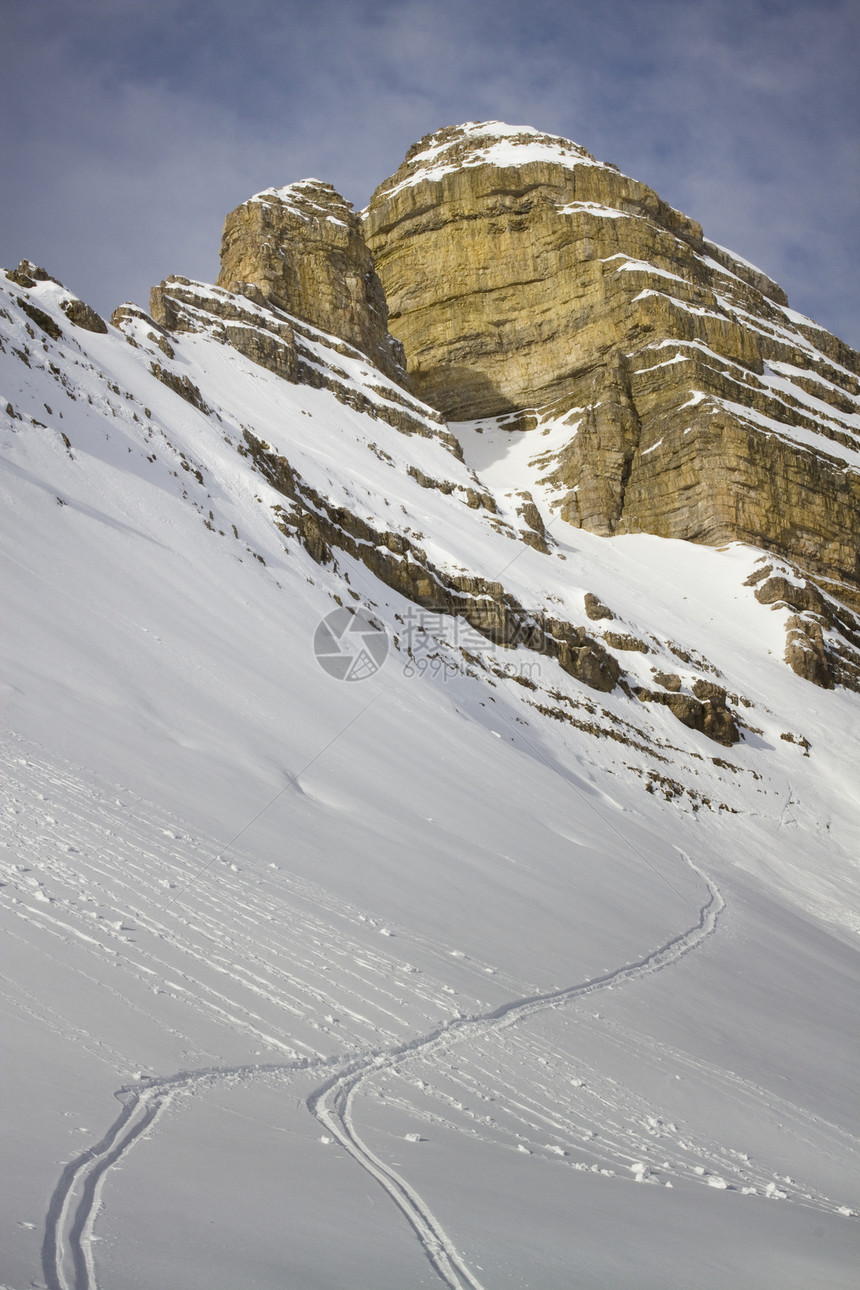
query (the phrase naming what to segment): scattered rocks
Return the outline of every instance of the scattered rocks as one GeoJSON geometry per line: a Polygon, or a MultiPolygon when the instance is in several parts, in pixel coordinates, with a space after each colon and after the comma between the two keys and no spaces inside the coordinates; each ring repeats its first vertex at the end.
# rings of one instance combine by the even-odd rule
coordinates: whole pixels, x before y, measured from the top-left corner
{"type": "Polygon", "coordinates": [[[818,622],[800,615],[791,615],[786,624],[786,638],[785,661],[797,675],[824,689],[832,689],[834,685],[833,674],[830,667],[822,629],[818,622]]]}
{"type": "Polygon", "coordinates": [[[633,651],[643,653],[650,653],[650,647],[640,639],[630,634],[609,631],[604,633],[604,641],[612,648],[624,651],[633,651]]]}
{"type": "Polygon", "coordinates": [[[779,575],[772,575],[759,585],[754,592],[756,599],[762,604],[771,605],[781,602],[799,611],[810,611],[821,615],[825,610],[825,600],[818,588],[807,580],[802,585],[798,585],[779,575]]]}
{"type": "Polygon", "coordinates": [[[617,660],[582,627],[548,617],[535,618],[500,584],[474,575],[449,573],[433,565],[423,548],[403,534],[379,531],[344,507],[336,507],[301,480],[288,462],[249,432],[245,431],[245,450],[269,483],[294,504],[289,512],[280,507],[278,524],[284,534],[297,536],[316,563],[331,564],[338,548],[364,563],[377,577],[418,605],[435,612],[460,616],[490,641],[511,647],[520,645],[557,660],[562,669],[594,690],[611,692],[622,674],[617,660]]]}
{"type": "Polygon", "coordinates": [[[43,268],[26,259],[22,259],[15,270],[7,271],[6,275],[9,280],[26,289],[34,287],[37,282],[51,281],[57,283],[59,282],[43,268]]]}
{"type": "Polygon", "coordinates": [[[211,410],[205,402],[198,387],[185,375],[175,373],[154,362],[150,366],[153,375],[187,402],[205,414],[209,414],[211,410]]]}
{"type": "Polygon", "coordinates": [[[655,691],[642,687],[636,690],[637,697],[644,702],[656,702],[668,707],[679,721],[686,726],[700,732],[721,745],[730,746],[740,741],[740,734],[734,717],[726,705],[715,698],[701,700],[693,696],[675,692],[655,691]]]}

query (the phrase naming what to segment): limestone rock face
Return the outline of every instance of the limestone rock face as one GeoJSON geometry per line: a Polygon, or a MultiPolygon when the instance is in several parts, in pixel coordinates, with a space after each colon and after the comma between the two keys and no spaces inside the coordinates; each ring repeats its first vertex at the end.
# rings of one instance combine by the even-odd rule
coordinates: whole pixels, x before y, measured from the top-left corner
{"type": "Polygon", "coordinates": [[[222,240],[219,286],[269,304],[355,346],[389,377],[405,381],[402,350],[388,333],[385,297],[353,207],[330,185],[311,178],[282,188],[264,190],[227,215],[222,240]],[[248,288],[256,288],[256,297],[248,288]]]}
{"type": "MultiPolygon", "coordinates": [[[[113,320],[135,342],[163,351],[150,370],[185,399],[196,402],[172,347],[182,332],[204,332],[289,382],[325,386],[340,401],[407,434],[438,439],[471,473],[466,485],[409,464],[406,471],[422,488],[457,494],[497,528],[550,558],[563,558],[560,520],[605,536],[639,532],[721,546],[737,540],[768,552],[750,584],[758,601],[784,616],[787,665],[820,687],[860,683],[860,439],[860,355],[788,307],[784,292],[767,275],[706,239],[699,224],[667,205],[656,193],[566,139],[492,121],[444,129],[416,144],[397,173],[378,188],[362,217],[329,185],[312,179],[257,194],[226,217],[217,286],[171,276],[152,290],[150,319],[119,310],[113,320]]],[[[419,605],[439,604],[477,625],[485,601],[493,608],[489,636],[511,645],[527,620],[500,583],[486,584],[463,568],[453,581],[435,570],[421,549],[346,523],[341,507],[326,525],[323,502],[311,504],[298,532],[316,560],[340,545],[419,605]]],[[[569,622],[546,627],[532,645],[592,688],[635,693],[642,702],[664,705],[683,723],[726,745],[741,737],[724,689],[700,678],[692,689],[673,672],[651,668],[657,689],[623,679],[637,669],[624,656],[650,653],[653,646],[620,624],[593,637],[569,622]]],[[[585,595],[585,616],[594,621],[616,617],[595,595],[585,595]]],[[[25,261],[12,280],[23,289],[42,272],[25,261]]],[[[22,302],[38,326],[46,316],[22,302]]]]}
{"type": "Polygon", "coordinates": [[[539,476],[521,483],[552,488],[553,506],[569,523],[605,535],[641,531],[717,545],[740,540],[789,557],[814,575],[856,588],[860,573],[860,355],[788,307],[783,291],[763,273],[704,238],[700,225],[667,205],[650,188],[597,161],[575,143],[526,128],[485,121],[442,130],[416,144],[397,173],[377,189],[363,218],[366,237],[388,300],[391,330],[403,343],[415,392],[453,421],[501,417],[511,429],[566,424],[571,430],[563,447],[541,455],[539,476]]]}

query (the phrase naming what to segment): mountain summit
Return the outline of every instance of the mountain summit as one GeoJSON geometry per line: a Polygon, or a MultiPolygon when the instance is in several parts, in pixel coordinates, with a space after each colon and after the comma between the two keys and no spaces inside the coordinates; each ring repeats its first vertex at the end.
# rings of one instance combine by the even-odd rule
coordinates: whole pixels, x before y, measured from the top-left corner
{"type": "Polygon", "coordinates": [[[364,216],[366,235],[387,297],[393,332],[404,345],[414,391],[452,419],[503,417],[509,427],[565,419],[572,430],[561,451],[542,455],[541,476],[555,490],[551,505],[567,522],[600,533],[646,532],[715,544],[741,539],[774,550],[855,591],[860,579],[860,483],[846,464],[858,450],[859,356],[827,332],[789,309],[784,292],[763,273],[705,238],[700,225],[667,205],[652,190],[563,139],[489,121],[441,130],[415,146],[398,172],[377,189],[364,216]]]}
{"type": "MultiPolygon", "coordinates": [[[[537,539],[552,517],[599,534],[649,533],[719,546],[740,540],[789,563],[757,570],[759,599],[788,606],[786,658],[800,674],[820,685],[858,685],[860,629],[852,611],[860,605],[860,477],[852,465],[860,448],[860,357],[836,338],[789,308],[783,291],[759,270],[704,238],[700,225],[668,206],[653,191],[567,140],[499,122],[470,123],[437,131],[414,146],[396,174],[380,185],[360,219],[331,186],[312,179],[256,195],[226,218],[218,286],[303,320],[356,346],[387,377],[446,417],[464,445],[482,422],[512,443],[526,432],[534,445],[510,482],[543,505],[537,539]]],[[[153,317],[170,327],[164,300],[181,296],[181,284],[167,282],[154,293],[153,317]]],[[[247,346],[253,333],[246,328],[231,343],[247,346]]],[[[257,359],[271,343],[254,341],[257,359]]]]}
{"type": "Polygon", "coordinates": [[[860,356],[789,307],[779,287],[641,184],[567,140],[499,122],[470,122],[426,136],[359,214],[328,182],[310,178],[258,192],[227,216],[216,284],[173,275],[105,320],[32,260],[0,274],[0,443],[6,613],[2,637],[8,852],[1,865],[5,1024],[11,1041],[4,1146],[16,1194],[5,1202],[3,1286],[227,1290],[239,1285],[498,1290],[503,1287],[755,1285],[757,1290],[853,1287],[856,1270],[855,1064],[860,764],[860,356]]]}

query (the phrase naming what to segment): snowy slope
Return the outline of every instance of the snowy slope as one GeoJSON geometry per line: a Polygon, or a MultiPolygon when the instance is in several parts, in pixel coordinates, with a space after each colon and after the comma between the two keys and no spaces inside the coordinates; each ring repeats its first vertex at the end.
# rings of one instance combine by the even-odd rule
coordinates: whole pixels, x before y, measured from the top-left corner
{"type": "Polygon", "coordinates": [[[488,424],[456,427],[463,461],[431,411],[411,434],[360,408],[388,399],[384,377],[329,336],[305,334],[305,347],[333,388],[288,383],[201,330],[172,337],[169,360],[141,321],[100,335],[71,325],[60,306],[70,295],[52,281],[4,291],[1,320],[5,630],[3,652],[7,850],[3,880],[6,1094],[3,1285],[63,1287],[405,1287],[848,1286],[857,1257],[854,1051],[858,913],[858,695],[811,688],[783,664],[785,610],[759,605],[746,581],[762,553],[738,546],[719,551],[638,535],[606,541],[555,520],[518,436],[488,424]],[[370,527],[413,544],[441,574],[499,582],[530,613],[582,625],[587,591],[613,608],[612,628],[644,642],[650,652],[609,645],[628,687],[598,694],[538,652],[495,646],[465,621],[412,603],[343,550],[321,566],[280,521],[291,507],[248,455],[246,431],[288,463],[307,489],[370,527]],[[737,697],[741,741],[725,749],[632,692],[659,670],[715,681],[737,697]],[[365,608],[389,639],[380,670],[353,684],[328,675],[313,653],[318,624],[341,603],[365,608]],[[547,526],[548,553],[522,541],[521,490],[530,489],[547,526]],[[200,393],[199,408],[156,377],[153,362],[200,393]],[[52,337],[32,315],[35,307],[62,329],[52,337]]]}

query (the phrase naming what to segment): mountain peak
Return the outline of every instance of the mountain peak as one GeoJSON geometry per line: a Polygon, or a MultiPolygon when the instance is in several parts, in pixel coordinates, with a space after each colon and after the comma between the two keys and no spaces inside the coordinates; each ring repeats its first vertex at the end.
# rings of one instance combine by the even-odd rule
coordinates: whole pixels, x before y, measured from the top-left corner
{"type": "Polygon", "coordinates": [[[474,121],[426,137],[361,218],[332,186],[313,178],[256,193],[228,216],[218,286],[172,275],[154,289],[150,311],[121,305],[108,325],[31,260],[0,276],[0,522],[4,544],[2,901],[4,1038],[11,1048],[2,1149],[17,1187],[4,1232],[3,1284],[52,1286],[163,1285],[274,1290],[288,1283],[386,1286],[560,1286],[578,1265],[615,1290],[695,1282],[704,1290],[754,1283],[763,1290],[850,1285],[855,1208],[853,1007],[860,842],[860,357],[780,303],[775,287],[644,186],[533,129],[474,121]],[[388,306],[415,385],[408,391],[386,323],[388,306]],[[636,1259],[616,1237],[636,1231],[636,1259]]]}
{"type": "Polygon", "coordinates": [[[390,197],[403,188],[413,186],[425,181],[437,182],[445,176],[461,169],[489,165],[501,168],[517,167],[536,162],[570,169],[581,165],[616,168],[596,160],[584,147],[561,136],[543,133],[531,126],[492,121],[471,121],[442,128],[425,136],[408,151],[403,164],[394,175],[377,189],[373,199],[383,195],[390,197]]]}
{"type": "Polygon", "coordinates": [[[355,346],[386,374],[404,380],[399,348],[388,335],[385,297],[353,207],[331,184],[311,177],[288,185],[261,191],[233,210],[226,218],[221,245],[221,269],[216,284],[232,292],[253,296],[355,346]]]}
{"type": "Polygon", "coordinates": [[[306,178],[280,187],[270,187],[252,196],[248,201],[265,205],[276,205],[288,208],[302,217],[314,219],[332,220],[353,227],[357,218],[353,205],[329,183],[316,178],[306,178]]]}
{"type": "Polygon", "coordinates": [[[538,484],[555,488],[551,507],[568,523],[602,534],[648,532],[718,545],[737,540],[763,546],[831,579],[858,585],[857,476],[843,467],[857,461],[858,355],[787,308],[785,293],[761,271],[707,240],[699,223],[669,205],[650,187],[595,159],[576,143],[530,127],[471,121],[437,131],[416,143],[397,172],[377,189],[361,218],[390,311],[392,333],[403,345],[414,392],[453,422],[503,418],[508,430],[569,425],[558,452],[541,454],[538,484]]]}

